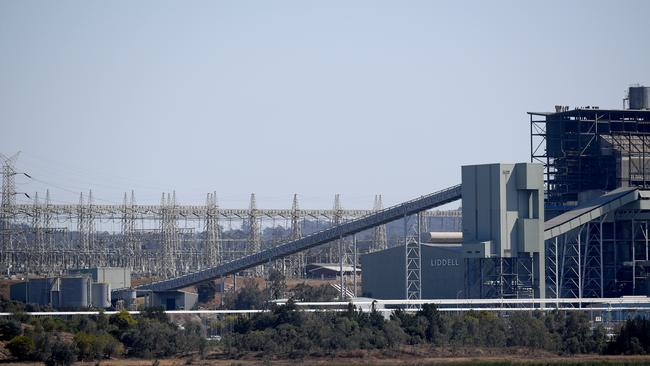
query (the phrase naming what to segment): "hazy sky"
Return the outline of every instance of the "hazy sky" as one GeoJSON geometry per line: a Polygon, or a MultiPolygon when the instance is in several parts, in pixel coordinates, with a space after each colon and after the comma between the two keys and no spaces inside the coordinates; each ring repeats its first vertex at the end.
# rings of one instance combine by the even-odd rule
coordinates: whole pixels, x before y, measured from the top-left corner
{"type": "Polygon", "coordinates": [[[263,1],[0,1],[0,152],[9,155],[22,150],[17,166],[39,180],[17,178],[18,189],[32,193],[50,188],[54,202],[75,202],[79,191],[92,189],[99,203],[120,202],[124,191],[134,189],[138,203],[157,203],[162,192],[174,190],[182,203],[202,203],[207,191],[216,191],[222,206],[245,207],[251,192],[256,192],[260,207],[289,207],[293,192],[300,193],[302,207],[331,207],[333,194],[341,193],[344,207],[370,207],[374,194],[381,193],[388,205],[459,183],[461,164],[528,161],[529,157],[529,126],[527,112],[552,110],[554,105],[594,105],[619,108],[626,88],[633,83],[650,84],[650,1],[263,1]]]}

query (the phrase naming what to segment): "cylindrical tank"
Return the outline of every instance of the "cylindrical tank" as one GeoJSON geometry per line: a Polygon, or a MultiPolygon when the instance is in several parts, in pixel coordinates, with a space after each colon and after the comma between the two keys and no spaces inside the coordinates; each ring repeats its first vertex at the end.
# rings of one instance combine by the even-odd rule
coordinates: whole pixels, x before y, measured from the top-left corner
{"type": "Polygon", "coordinates": [[[37,278],[35,279],[30,279],[27,284],[26,291],[27,302],[30,303],[42,305],[50,305],[50,294],[56,281],[56,278],[37,278]]]}
{"type": "Polygon", "coordinates": [[[111,293],[110,288],[110,284],[106,283],[92,283],[92,306],[99,308],[106,308],[111,306],[111,300],[110,295],[111,293]]]}
{"type": "Polygon", "coordinates": [[[61,300],[60,307],[85,308],[90,305],[89,296],[90,279],[87,277],[65,277],[61,279],[61,283],[60,292],[61,300]]]}
{"type": "Polygon", "coordinates": [[[650,87],[639,86],[629,87],[629,109],[650,109],[650,87]]]}
{"type": "Polygon", "coordinates": [[[427,233],[423,233],[422,238],[424,242],[431,243],[453,244],[462,243],[462,232],[429,232],[427,233]]]}

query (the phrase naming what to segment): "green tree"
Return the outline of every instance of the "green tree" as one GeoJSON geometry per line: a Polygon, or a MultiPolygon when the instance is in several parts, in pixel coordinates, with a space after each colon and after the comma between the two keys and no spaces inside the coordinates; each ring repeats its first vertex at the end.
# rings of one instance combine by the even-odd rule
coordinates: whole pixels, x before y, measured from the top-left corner
{"type": "Polygon", "coordinates": [[[296,300],[303,301],[312,301],[316,302],[321,301],[330,301],[338,297],[338,293],[331,285],[322,285],[317,287],[311,286],[303,283],[299,284],[293,288],[293,296],[296,300]]]}
{"type": "Polygon", "coordinates": [[[119,331],[124,331],[136,325],[137,321],[133,318],[129,312],[123,310],[116,314],[111,315],[109,319],[109,324],[115,326],[119,331]]]}
{"type": "Polygon", "coordinates": [[[56,342],[52,347],[52,352],[49,358],[45,362],[46,366],[68,366],[73,364],[77,357],[76,349],[73,345],[63,342],[56,342]]]}
{"type": "Polygon", "coordinates": [[[272,269],[269,274],[269,278],[268,279],[271,295],[273,299],[278,299],[284,297],[287,288],[286,279],[285,275],[281,272],[275,269],[272,269]]]}
{"type": "Polygon", "coordinates": [[[650,353],[650,320],[640,317],[627,320],[624,325],[620,328],[615,337],[606,349],[607,353],[612,354],[645,354],[650,353]]]}
{"type": "Polygon", "coordinates": [[[2,320],[0,323],[0,340],[5,341],[11,340],[13,338],[22,334],[22,329],[21,324],[13,320],[2,320]]]}
{"type": "Polygon", "coordinates": [[[510,346],[521,346],[533,349],[551,349],[553,343],[551,339],[551,335],[548,331],[542,320],[522,312],[516,312],[510,316],[509,321],[510,325],[508,335],[507,344],[510,346]]]}
{"type": "Polygon", "coordinates": [[[204,303],[212,301],[215,297],[216,293],[218,289],[218,285],[212,280],[200,283],[198,286],[197,284],[198,300],[200,303],[204,303]]]}
{"type": "Polygon", "coordinates": [[[94,336],[83,332],[79,332],[74,337],[74,342],[78,351],[78,357],[83,360],[90,360],[96,358],[98,350],[94,346],[94,336]]]}
{"type": "Polygon", "coordinates": [[[161,323],[167,323],[171,322],[163,307],[146,307],[141,313],[141,315],[145,318],[157,321],[161,323]]]}
{"type": "Polygon", "coordinates": [[[6,346],[12,355],[21,361],[30,359],[35,349],[35,344],[34,340],[30,337],[26,336],[16,336],[8,342],[6,346]]]}
{"type": "Polygon", "coordinates": [[[268,293],[260,289],[256,283],[249,283],[248,285],[242,288],[234,295],[231,293],[225,297],[224,302],[225,307],[230,309],[245,310],[266,309],[266,304],[269,299],[268,293]]]}

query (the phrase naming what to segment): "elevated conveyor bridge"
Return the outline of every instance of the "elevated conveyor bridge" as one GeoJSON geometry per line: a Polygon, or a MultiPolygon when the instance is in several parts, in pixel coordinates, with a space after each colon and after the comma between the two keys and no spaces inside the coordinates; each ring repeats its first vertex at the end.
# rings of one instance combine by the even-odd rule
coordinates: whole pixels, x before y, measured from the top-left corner
{"type": "Polygon", "coordinates": [[[549,220],[544,223],[544,239],[549,240],[582,226],[589,222],[596,220],[625,206],[640,199],[639,189],[635,187],[624,187],[606,193],[581,205],[574,209],[557,216],[549,220]]]}
{"type": "Polygon", "coordinates": [[[321,245],[331,242],[340,238],[349,236],[371,228],[455,201],[461,199],[461,185],[456,185],[446,189],[402,203],[332,227],[317,232],[293,241],[243,257],[239,259],[197,272],[157,282],[136,287],[137,291],[165,291],[178,289],[191,286],[205,281],[230,275],[251,268],[321,245]]]}

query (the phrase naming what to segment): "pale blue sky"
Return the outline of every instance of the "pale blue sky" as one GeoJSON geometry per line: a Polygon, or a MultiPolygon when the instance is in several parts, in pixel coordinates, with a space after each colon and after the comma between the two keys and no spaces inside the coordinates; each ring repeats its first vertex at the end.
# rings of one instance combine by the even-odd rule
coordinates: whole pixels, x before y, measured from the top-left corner
{"type": "Polygon", "coordinates": [[[182,203],[201,203],[208,191],[217,191],[222,206],[246,206],[249,194],[256,191],[260,207],[289,207],[293,192],[300,193],[303,207],[330,207],[334,193],[341,193],[345,207],[369,207],[375,193],[382,193],[388,205],[458,183],[462,164],[529,160],[529,126],[526,112],[551,110],[555,104],[619,107],[626,88],[633,83],[650,84],[650,1],[224,1],[0,1],[0,153],[23,152],[17,165],[41,181],[18,178],[19,189],[32,192],[50,187],[54,201],[76,201],[78,191],[92,188],[99,201],[119,202],[125,190],[135,189],[139,203],[157,203],[162,192],[174,189],[182,203]]]}

